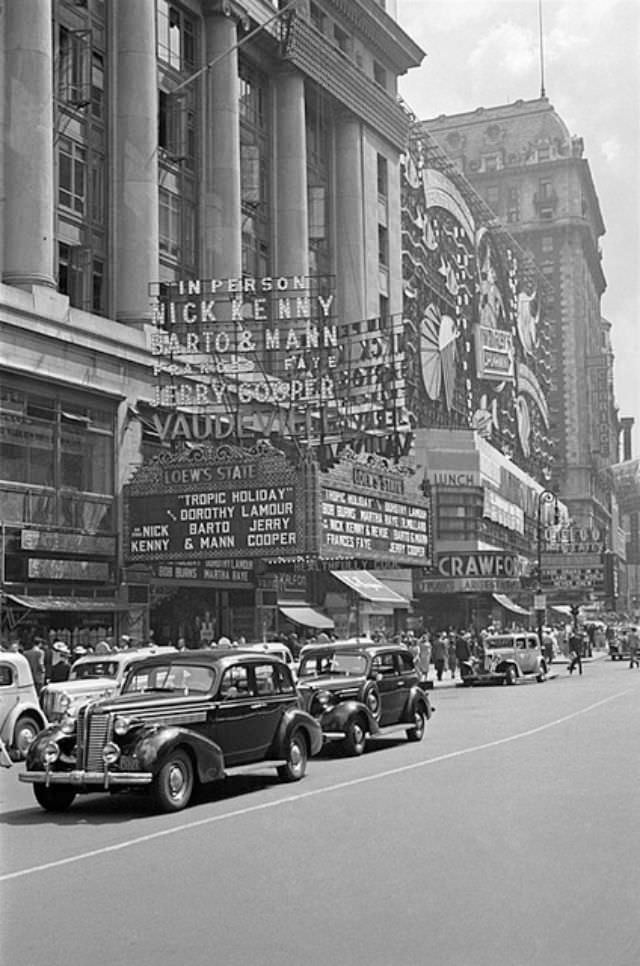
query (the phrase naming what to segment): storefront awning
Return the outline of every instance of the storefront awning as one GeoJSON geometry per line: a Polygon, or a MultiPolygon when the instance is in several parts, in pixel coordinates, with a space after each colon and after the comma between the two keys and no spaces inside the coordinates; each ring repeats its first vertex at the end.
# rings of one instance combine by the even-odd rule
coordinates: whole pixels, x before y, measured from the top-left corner
{"type": "Polygon", "coordinates": [[[379,605],[387,605],[395,609],[409,609],[409,601],[386,585],[370,572],[365,570],[348,571],[331,571],[332,575],[364,599],[379,605]]]}
{"type": "Polygon", "coordinates": [[[513,613],[525,616],[531,616],[531,611],[522,607],[511,600],[507,595],[494,593],[493,598],[499,605],[513,613]]]}
{"type": "Polygon", "coordinates": [[[30,610],[43,611],[74,612],[94,612],[99,613],[122,612],[131,609],[129,604],[113,598],[102,598],[43,596],[17,595],[7,593],[3,595],[4,600],[30,610]]]}
{"type": "Polygon", "coordinates": [[[302,626],[320,629],[333,629],[335,625],[333,620],[306,603],[295,603],[279,604],[279,610],[289,620],[302,626]]]}
{"type": "Polygon", "coordinates": [[[563,615],[572,616],[572,610],[570,605],[556,604],[558,605],[552,605],[552,610],[563,615]]]}

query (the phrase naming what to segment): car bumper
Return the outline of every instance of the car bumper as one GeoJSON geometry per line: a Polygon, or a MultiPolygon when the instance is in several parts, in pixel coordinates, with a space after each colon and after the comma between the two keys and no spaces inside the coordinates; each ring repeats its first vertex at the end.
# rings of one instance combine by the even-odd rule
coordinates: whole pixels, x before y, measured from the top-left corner
{"type": "Polygon", "coordinates": [[[18,775],[20,781],[28,783],[43,784],[48,787],[54,784],[64,784],[76,787],[94,787],[98,789],[106,789],[119,786],[148,785],[153,781],[153,775],[149,772],[94,772],[77,769],[65,772],[47,770],[43,771],[26,771],[18,775]]]}

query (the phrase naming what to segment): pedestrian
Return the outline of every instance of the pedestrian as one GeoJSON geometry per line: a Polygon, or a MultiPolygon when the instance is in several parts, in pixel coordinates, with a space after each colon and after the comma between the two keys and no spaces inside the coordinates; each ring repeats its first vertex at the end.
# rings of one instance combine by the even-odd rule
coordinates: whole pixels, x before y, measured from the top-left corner
{"type": "Polygon", "coordinates": [[[70,671],[70,660],[69,662],[70,650],[66,643],[62,641],[56,641],[53,645],[52,662],[50,678],[51,683],[63,682],[68,680],[70,671]]]}
{"type": "Polygon", "coordinates": [[[574,669],[578,667],[580,676],[583,672],[582,664],[583,648],[583,643],[582,636],[578,631],[574,631],[569,639],[570,655],[570,661],[568,667],[569,674],[572,674],[574,669]]]}
{"type": "Polygon", "coordinates": [[[43,647],[44,642],[42,638],[36,636],[24,651],[24,656],[28,660],[32,673],[36,690],[39,696],[45,682],[45,655],[43,647]]]}
{"type": "Polygon", "coordinates": [[[461,664],[469,662],[471,655],[471,649],[470,634],[460,632],[456,637],[455,644],[455,654],[458,666],[459,666],[461,676],[462,678],[462,673],[461,664]]]}
{"type": "Polygon", "coordinates": [[[111,653],[111,648],[109,644],[106,640],[101,640],[96,644],[94,653],[97,655],[101,655],[111,653]]]}
{"type": "Polygon", "coordinates": [[[628,633],[629,662],[629,669],[640,666],[638,656],[640,649],[640,639],[637,626],[632,626],[628,633]]]}
{"type": "Polygon", "coordinates": [[[442,681],[444,669],[447,657],[447,641],[445,632],[442,632],[437,635],[432,648],[432,658],[436,673],[437,680],[442,681]]]}

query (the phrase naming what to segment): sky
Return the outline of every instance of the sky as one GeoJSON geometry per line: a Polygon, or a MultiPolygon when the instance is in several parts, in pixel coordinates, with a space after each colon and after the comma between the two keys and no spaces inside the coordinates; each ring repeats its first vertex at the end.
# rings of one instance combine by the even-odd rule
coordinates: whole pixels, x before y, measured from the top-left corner
{"type": "Polygon", "coordinates": [[[572,134],[582,138],[606,229],[601,244],[607,287],[602,299],[602,314],[612,323],[615,397],[621,416],[634,416],[633,458],[640,455],[640,0],[539,0],[481,0],[396,0],[398,22],[426,53],[421,65],[400,79],[399,94],[419,119],[468,111],[480,106],[490,107],[539,97],[541,86],[539,4],[541,8],[545,94],[572,134]]]}

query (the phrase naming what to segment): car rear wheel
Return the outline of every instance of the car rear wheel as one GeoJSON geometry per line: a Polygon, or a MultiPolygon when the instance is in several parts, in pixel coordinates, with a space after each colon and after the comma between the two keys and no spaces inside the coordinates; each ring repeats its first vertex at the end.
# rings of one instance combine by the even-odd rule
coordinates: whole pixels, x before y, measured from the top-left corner
{"type": "Polygon", "coordinates": [[[28,715],[24,715],[18,721],[14,730],[13,747],[14,757],[18,760],[24,760],[29,746],[35,738],[41,729],[41,726],[35,718],[28,715]]]}
{"type": "Polygon", "coordinates": [[[71,788],[64,786],[51,786],[47,787],[43,784],[34,784],[33,788],[35,797],[40,806],[47,811],[54,812],[62,812],[68,809],[76,796],[76,792],[71,788]]]}
{"type": "Polygon", "coordinates": [[[307,745],[303,734],[298,730],[291,735],[288,743],[286,760],[285,764],[278,767],[277,772],[280,779],[285,782],[293,782],[301,779],[305,776],[308,757],[307,745]]]}
{"type": "Polygon", "coordinates": [[[155,777],[152,788],[152,797],[157,808],[164,812],[178,811],[186,807],[191,797],[194,784],[193,766],[189,757],[185,751],[177,749],[168,756],[155,777]]]}
{"type": "Polygon", "coordinates": [[[424,737],[426,725],[426,719],[424,710],[421,708],[415,708],[413,713],[414,723],[413,727],[407,730],[406,736],[408,741],[417,742],[421,741],[424,737]]]}
{"type": "Polygon", "coordinates": [[[547,676],[547,671],[546,666],[542,665],[537,675],[536,674],[536,679],[538,683],[542,683],[546,680],[547,676]]]}
{"type": "Polygon", "coordinates": [[[354,717],[348,723],[345,732],[345,737],[342,743],[343,752],[347,755],[352,756],[359,756],[364,752],[366,743],[366,730],[360,717],[354,717]]]}

